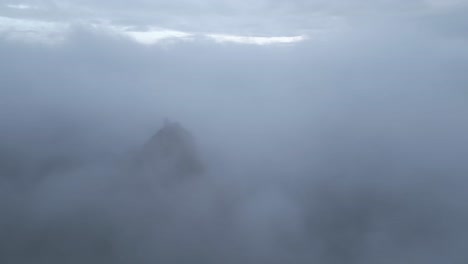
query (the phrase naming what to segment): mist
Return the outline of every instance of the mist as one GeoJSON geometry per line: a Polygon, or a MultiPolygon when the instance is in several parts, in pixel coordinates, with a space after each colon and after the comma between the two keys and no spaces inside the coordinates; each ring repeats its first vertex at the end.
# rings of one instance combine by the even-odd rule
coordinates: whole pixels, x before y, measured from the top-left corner
{"type": "Polygon", "coordinates": [[[468,241],[466,196],[468,165],[467,83],[468,49],[460,25],[464,21],[440,17],[383,17],[365,16],[353,19],[347,27],[294,44],[258,45],[219,43],[201,36],[185,41],[169,41],[154,45],[143,45],[120,35],[80,23],[73,24],[63,43],[50,45],[0,37],[0,263],[316,263],[464,263],[468,257],[465,247],[468,241]],[[178,178],[172,173],[156,171],[150,166],[143,170],[135,161],[151,138],[165,126],[165,119],[177,122],[193,136],[197,156],[204,169],[192,177],[178,178]]]}

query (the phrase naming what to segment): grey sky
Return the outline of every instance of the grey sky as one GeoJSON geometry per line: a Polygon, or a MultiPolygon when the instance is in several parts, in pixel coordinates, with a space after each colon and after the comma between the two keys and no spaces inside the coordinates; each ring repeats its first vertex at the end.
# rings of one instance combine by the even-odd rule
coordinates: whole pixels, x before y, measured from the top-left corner
{"type": "Polygon", "coordinates": [[[345,1],[323,1],[319,0],[307,1],[278,1],[256,0],[247,2],[226,0],[216,1],[177,0],[173,1],[146,1],[140,0],[129,3],[125,1],[4,1],[0,8],[0,15],[11,17],[69,23],[93,23],[105,21],[112,24],[122,26],[129,26],[144,31],[151,27],[156,27],[192,33],[204,33],[259,36],[281,36],[314,35],[319,32],[336,30],[362,20],[372,23],[372,19],[385,19],[398,21],[402,19],[430,20],[442,17],[449,19],[456,15],[461,20],[451,19],[450,27],[462,27],[466,20],[459,10],[466,10],[468,3],[464,0],[371,1],[358,0],[345,1]]]}
{"type": "Polygon", "coordinates": [[[42,263],[172,263],[288,263],[355,264],[396,263],[426,264],[439,263],[465,263],[468,256],[465,247],[468,242],[467,166],[468,146],[468,75],[467,2],[459,0],[429,1],[109,1],[0,1],[0,216],[0,263],[42,263]],[[199,180],[168,188],[150,184],[128,166],[132,158],[161,126],[165,117],[179,122],[193,134],[207,173],[199,180]]]}

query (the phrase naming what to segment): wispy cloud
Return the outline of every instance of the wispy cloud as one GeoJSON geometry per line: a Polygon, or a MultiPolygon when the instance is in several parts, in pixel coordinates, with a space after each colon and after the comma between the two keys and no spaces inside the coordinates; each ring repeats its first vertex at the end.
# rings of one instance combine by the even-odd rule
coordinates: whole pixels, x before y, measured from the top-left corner
{"type": "Polygon", "coordinates": [[[66,33],[69,29],[69,25],[63,23],[59,23],[36,20],[24,19],[11,18],[5,17],[0,16],[0,36],[10,40],[22,41],[31,42],[36,42],[46,44],[54,44],[58,43],[62,41],[66,38],[66,33]]]}
{"type": "Polygon", "coordinates": [[[24,10],[31,9],[37,9],[37,7],[32,5],[26,4],[6,4],[5,6],[12,9],[24,10]]]}
{"type": "Polygon", "coordinates": [[[128,36],[139,43],[148,45],[152,45],[162,42],[160,41],[172,40],[176,39],[177,40],[190,40],[194,38],[194,34],[189,33],[180,31],[163,29],[151,29],[147,31],[144,31],[120,30],[120,33],[128,36]]]}
{"type": "Polygon", "coordinates": [[[212,39],[219,43],[229,42],[233,43],[246,44],[265,45],[276,44],[286,44],[300,42],[306,39],[306,36],[274,36],[270,37],[252,36],[240,36],[236,35],[216,34],[209,34],[206,36],[212,39]]]}
{"type": "MultiPolygon", "coordinates": [[[[192,41],[201,38],[212,40],[217,43],[233,43],[255,45],[290,44],[300,42],[307,39],[306,35],[294,36],[246,36],[223,34],[201,33],[193,33],[170,29],[154,27],[144,30],[136,30],[130,26],[123,26],[117,25],[107,22],[101,23],[81,23],[80,25],[88,26],[99,31],[120,35],[128,38],[138,43],[146,45],[155,45],[163,42],[172,41],[192,41]]],[[[73,28],[71,23],[50,22],[38,20],[0,17],[0,36],[4,36],[11,40],[30,41],[48,44],[55,44],[61,42],[66,39],[66,35],[73,28]]]]}

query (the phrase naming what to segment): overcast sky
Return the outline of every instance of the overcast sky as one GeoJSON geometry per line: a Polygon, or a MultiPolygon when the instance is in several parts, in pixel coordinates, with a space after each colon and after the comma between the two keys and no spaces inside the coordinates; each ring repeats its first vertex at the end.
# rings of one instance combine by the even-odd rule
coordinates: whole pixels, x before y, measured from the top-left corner
{"type": "Polygon", "coordinates": [[[128,0],[0,1],[0,199],[0,248],[0,263],[188,263],[281,263],[370,263],[466,263],[467,225],[468,153],[468,1],[464,0],[337,0],[245,1],[223,0],[174,0],[170,1],[128,0]],[[206,172],[200,180],[165,190],[147,183],[141,192],[139,175],[124,167],[161,126],[165,117],[179,122],[194,135],[206,172]]]}
{"type": "Polygon", "coordinates": [[[253,0],[248,2],[225,0],[217,1],[205,0],[145,1],[141,0],[129,2],[125,1],[9,1],[3,0],[0,4],[1,26],[0,31],[7,35],[9,31],[43,31],[55,32],[64,30],[64,26],[77,24],[100,26],[110,30],[128,33],[142,42],[153,43],[162,38],[185,38],[215,35],[214,41],[232,41],[254,43],[297,42],[309,37],[313,39],[323,37],[334,32],[354,27],[356,23],[372,23],[384,20],[390,23],[419,23],[442,34],[447,33],[463,36],[465,32],[467,0],[444,0],[374,1],[360,0],[344,1],[336,0],[326,1],[318,0],[304,1],[300,0],[286,1],[253,0]],[[269,41],[262,39],[256,41],[251,39],[233,38],[234,36],[265,37],[278,37],[269,41]],[[293,37],[287,40],[283,37],[293,37]]]}

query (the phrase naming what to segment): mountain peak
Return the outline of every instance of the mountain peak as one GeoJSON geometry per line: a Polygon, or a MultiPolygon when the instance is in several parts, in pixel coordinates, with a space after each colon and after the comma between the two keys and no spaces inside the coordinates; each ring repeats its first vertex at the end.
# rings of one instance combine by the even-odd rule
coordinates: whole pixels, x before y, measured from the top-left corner
{"type": "Polygon", "coordinates": [[[153,174],[157,177],[169,178],[170,179],[184,178],[199,174],[204,170],[195,146],[195,141],[191,133],[178,123],[165,119],[164,124],[148,142],[144,146],[139,156],[139,164],[143,169],[145,173],[153,174]]]}

